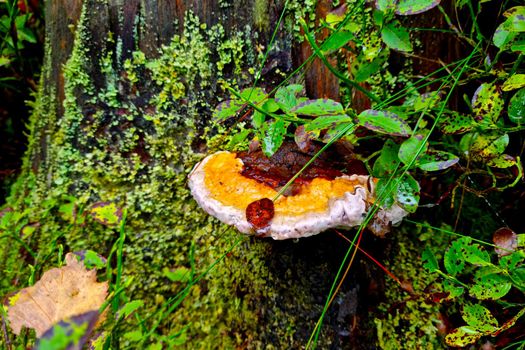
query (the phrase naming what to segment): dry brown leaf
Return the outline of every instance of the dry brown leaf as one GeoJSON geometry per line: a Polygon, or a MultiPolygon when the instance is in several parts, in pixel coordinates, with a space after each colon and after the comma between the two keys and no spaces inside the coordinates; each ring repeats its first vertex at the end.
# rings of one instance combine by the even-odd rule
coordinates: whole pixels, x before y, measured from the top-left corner
{"type": "Polygon", "coordinates": [[[38,338],[56,323],[74,316],[90,311],[99,309],[106,298],[108,286],[107,282],[97,283],[96,278],[96,270],[87,270],[82,262],[78,261],[75,255],[69,252],[66,256],[66,266],[55,268],[45,272],[41,278],[34,286],[23,289],[10,298],[10,304],[8,310],[8,317],[13,332],[18,335],[21,330],[22,326],[35,329],[38,338]]]}

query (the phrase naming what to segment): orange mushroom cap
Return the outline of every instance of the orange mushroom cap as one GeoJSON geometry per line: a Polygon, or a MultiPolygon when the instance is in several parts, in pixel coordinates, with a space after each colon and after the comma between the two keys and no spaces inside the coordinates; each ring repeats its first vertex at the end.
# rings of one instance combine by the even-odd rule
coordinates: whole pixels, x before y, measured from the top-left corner
{"type": "MultiPolygon", "coordinates": [[[[189,185],[192,195],[200,206],[208,213],[226,224],[233,225],[240,231],[247,234],[254,234],[265,237],[270,236],[278,240],[283,239],[304,237],[316,234],[331,228],[351,228],[362,224],[369,208],[374,201],[374,182],[370,176],[358,175],[343,175],[332,178],[316,177],[305,183],[301,184],[294,195],[281,196],[276,199],[272,211],[273,216],[267,225],[263,227],[251,224],[246,216],[246,210],[249,205],[264,198],[272,199],[277,195],[278,191],[265,183],[243,175],[243,160],[234,153],[226,152],[219,152],[208,156],[195,166],[189,176],[189,185]]],[[[387,209],[380,209],[369,226],[372,231],[381,235],[387,232],[390,225],[400,222],[407,212],[398,206],[394,205],[387,209]]]]}

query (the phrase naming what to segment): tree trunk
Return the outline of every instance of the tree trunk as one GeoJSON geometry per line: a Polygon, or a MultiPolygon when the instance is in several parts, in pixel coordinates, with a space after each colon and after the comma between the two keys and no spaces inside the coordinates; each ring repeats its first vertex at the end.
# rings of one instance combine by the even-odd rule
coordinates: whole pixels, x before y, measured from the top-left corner
{"type": "MultiPolygon", "coordinates": [[[[30,125],[30,143],[23,172],[9,200],[12,210],[25,211],[17,225],[37,229],[21,239],[28,241],[28,248],[6,239],[0,241],[0,267],[7,273],[1,288],[15,290],[31,275],[30,265],[35,266],[36,277],[50,266],[57,266],[60,251],[93,250],[108,257],[119,231],[89,220],[81,226],[60,213],[65,204],[74,203],[78,221],[94,203],[112,202],[127,210],[126,237],[124,248],[124,280],[135,278],[124,292],[127,298],[145,300],[145,307],[138,312],[148,328],[161,319],[157,333],[167,335],[185,332],[185,348],[299,348],[305,345],[323,308],[333,279],[347,248],[335,234],[329,233],[298,242],[276,242],[245,237],[203,213],[192,199],[186,186],[186,177],[191,168],[205,153],[216,150],[227,140],[228,130],[210,129],[211,112],[220,99],[227,96],[225,84],[241,87],[252,85],[252,72],[257,70],[285,1],[244,0],[230,3],[222,1],[80,1],[59,0],[46,2],[47,26],[46,54],[39,92],[30,125]],[[195,276],[206,273],[190,290],[181,304],[166,312],[174,303],[172,298],[185,288],[187,282],[170,281],[165,272],[180,268],[194,269],[195,276]],[[163,309],[164,318],[154,313],[163,309]]],[[[320,348],[360,348],[349,322],[357,318],[356,296],[365,294],[373,303],[375,296],[367,291],[367,270],[348,278],[337,301],[326,317],[319,342],[320,348]]],[[[262,86],[275,86],[279,77],[277,70],[289,72],[301,57],[293,57],[294,33],[291,27],[293,18],[314,10],[291,0],[287,16],[265,65],[262,86]]],[[[330,84],[307,83],[312,96],[334,96],[333,79],[330,84]]],[[[138,327],[129,320],[123,332],[138,327]]]]}

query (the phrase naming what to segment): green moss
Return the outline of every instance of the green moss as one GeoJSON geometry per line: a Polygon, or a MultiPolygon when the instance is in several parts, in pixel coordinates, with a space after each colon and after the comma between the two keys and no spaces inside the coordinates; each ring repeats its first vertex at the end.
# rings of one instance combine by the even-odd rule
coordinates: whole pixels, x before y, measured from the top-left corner
{"type": "MultiPolygon", "coordinates": [[[[73,227],[59,215],[58,207],[66,202],[65,195],[74,197],[77,208],[87,210],[91,204],[101,201],[110,201],[128,210],[127,237],[124,248],[124,282],[134,276],[134,281],[124,293],[131,299],[144,299],[146,305],[139,313],[146,319],[160,310],[166,301],[186,287],[183,283],[170,281],[163,273],[164,269],[194,266],[196,275],[203,273],[240,239],[240,244],[200,282],[193,287],[183,303],[161,319],[159,332],[168,335],[186,328],[187,348],[197,349],[245,347],[248,341],[253,348],[265,348],[270,336],[276,348],[292,348],[304,341],[293,337],[297,315],[283,312],[278,296],[286,295],[289,302],[297,302],[306,308],[313,303],[300,287],[272,276],[265,261],[270,243],[247,238],[220,224],[197,207],[186,186],[186,176],[203,154],[194,153],[193,146],[210,123],[204,115],[210,115],[222,87],[213,80],[221,75],[224,83],[234,85],[247,78],[243,73],[254,65],[255,51],[246,30],[226,38],[218,26],[207,30],[192,13],[187,14],[183,33],[174,37],[170,44],[162,49],[158,58],[151,59],[138,51],[120,67],[116,62],[119,46],[109,39],[100,56],[90,51],[89,17],[84,11],[78,24],[73,51],[64,68],[65,91],[64,114],[59,120],[53,112],[57,103],[44,85],[48,80],[42,80],[32,119],[30,148],[24,170],[9,203],[24,211],[23,221],[40,223],[30,240],[38,250],[36,277],[43,271],[58,264],[60,245],[66,252],[89,248],[107,256],[118,236],[117,229],[105,227],[88,218],[85,225],[73,227]],[[94,69],[105,79],[95,85],[92,79],[94,69]],[[40,157],[41,139],[45,140],[45,156],[40,157]],[[264,317],[260,313],[261,301],[265,306],[264,317]],[[234,78],[225,78],[235,72],[241,73],[234,78]],[[37,165],[36,173],[31,166],[32,160],[37,165]],[[267,326],[260,319],[272,322],[267,326]]],[[[20,245],[3,239],[0,245],[4,292],[20,287],[5,284],[14,279],[27,282],[32,271],[28,265],[16,269],[20,245]],[[12,246],[12,253],[7,253],[6,242],[12,246]]],[[[137,328],[132,318],[124,329],[137,328]]],[[[123,340],[122,346],[136,346],[129,340],[123,340]]]]}
{"type": "MultiPolygon", "coordinates": [[[[391,279],[387,280],[386,300],[379,306],[379,310],[383,313],[383,317],[377,317],[375,321],[380,349],[390,350],[399,349],[442,349],[444,345],[438,333],[438,327],[442,321],[439,319],[440,308],[439,304],[425,302],[425,288],[434,281],[435,275],[424,273],[420,256],[426,240],[430,239],[429,233],[413,227],[405,226],[397,232],[398,239],[395,246],[395,250],[387,269],[399,278],[412,284],[414,291],[414,297],[402,291],[398,284],[391,279]]],[[[433,249],[446,248],[447,237],[432,237],[432,243],[433,249]]]]}
{"type": "Polygon", "coordinates": [[[259,30],[268,28],[270,24],[269,23],[269,15],[268,10],[269,4],[267,0],[255,0],[253,15],[254,15],[254,23],[258,28],[259,30]]]}

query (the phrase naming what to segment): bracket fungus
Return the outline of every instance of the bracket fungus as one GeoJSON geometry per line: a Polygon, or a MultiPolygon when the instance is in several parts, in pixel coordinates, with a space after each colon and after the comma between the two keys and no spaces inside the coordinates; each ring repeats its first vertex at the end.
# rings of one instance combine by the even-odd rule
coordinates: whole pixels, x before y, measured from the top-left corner
{"type": "MultiPolygon", "coordinates": [[[[209,155],[196,165],[189,175],[188,184],[194,198],[205,211],[226,224],[233,225],[243,233],[266,237],[270,236],[277,240],[305,237],[317,234],[331,228],[351,228],[361,225],[375,200],[375,179],[366,175],[348,175],[333,168],[333,163],[320,158],[315,160],[294,182],[281,196],[277,196],[278,192],[311,157],[286,145],[270,158],[266,158],[260,151],[234,153],[223,151],[209,155]]],[[[382,236],[389,230],[391,224],[399,223],[407,212],[395,204],[387,209],[379,208],[367,227],[376,234],[382,236]]]]}

